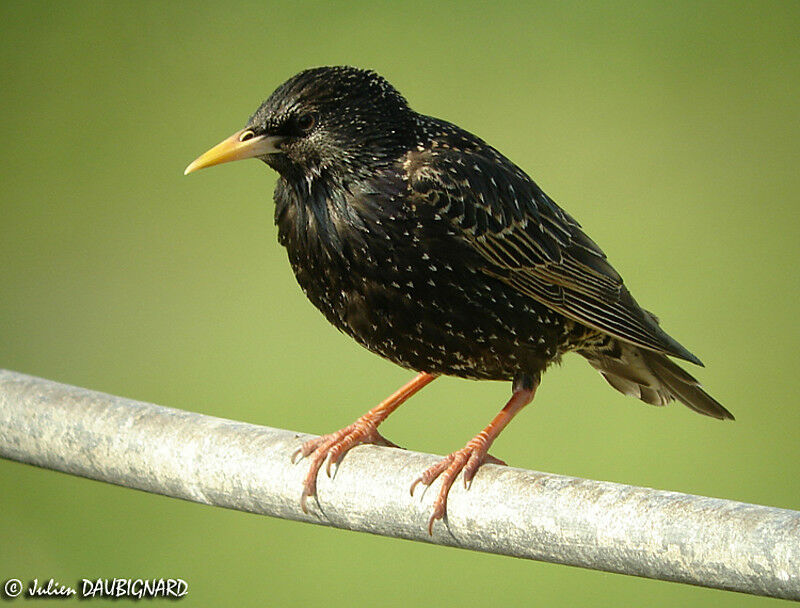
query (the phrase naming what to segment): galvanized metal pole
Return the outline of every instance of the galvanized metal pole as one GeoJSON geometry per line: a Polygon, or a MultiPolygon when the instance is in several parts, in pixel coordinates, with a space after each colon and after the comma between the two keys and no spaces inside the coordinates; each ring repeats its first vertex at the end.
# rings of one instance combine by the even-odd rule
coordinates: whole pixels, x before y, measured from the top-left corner
{"type": "Polygon", "coordinates": [[[446,523],[437,523],[430,538],[426,526],[437,487],[409,496],[410,482],[437,457],[374,445],[355,448],[342,461],[332,480],[320,473],[317,502],[311,501],[312,513],[303,514],[299,499],[307,462],[292,464],[290,456],[308,435],[225,420],[126,399],[0,369],[0,456],[93,479],[202,503],[355,530],[494,553],[781,598],[800,600],[800,512],[724,500],[489,465],[481,468],[468,492],[456,483],[450,494],[446,523]]]}

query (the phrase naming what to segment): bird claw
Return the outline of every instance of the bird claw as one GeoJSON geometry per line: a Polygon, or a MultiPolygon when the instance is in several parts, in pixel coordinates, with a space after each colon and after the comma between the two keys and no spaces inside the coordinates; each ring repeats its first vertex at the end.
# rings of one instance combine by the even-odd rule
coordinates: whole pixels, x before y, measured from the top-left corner
{"type": "Polygon", "coordinates": [[[345,449],[341,449],[342,444],[337,444],[331,448],[328,454],[326,469],[326,473],[328,478],[332,478],[332,466],[337,465],[345,453],[349,448],[345,449]]]}
{"type": "Polygon", "coordinates": [[[300,447],[291,454],[291,460],[292,464],[295,464],[307,456],[304,452],[303,447],[300,447]]]}
{"type": "Polygon", "coordinates": [[[507,463],[501,459],[495,457],[487,453],[483,460],[483,464],[493,464],[503,466],[507,466],[507,463]]]}
{"type": "Polygon", "coordinates": [[[428,523],[428,529],[429,535],[433,536],[433,527],[436,520],[443,520],[446,515],[448,494],[458,474],[463,472],[464,489],[468,489],[479,467],[486,462],[495,463],[505,463],[487,454],[488,446],[479,437],[472,440],[463,448],[446,456],[442,460],[428,468],[411,484],[410,491],[412,496],[417,485],[422,484],[429,487],[437,478],[441,477],[442,481],[440,489],[433,506],[433,511],[428,523]]]}
{"type": "Polygon", "coordinates": [[[313,453],[323,444],[328,440],[341,431],[337,431],[336,433],[325,435],[307,440],[298,449],[294,451],[291,457],[291,462],[294,464],[313,453]]]}
{"type": "Polygon", "coordinates": [[[291,460],[294,464],[298,459],[298,455],[305,457],[312,456],[310,467],[304,481],[301,505],[303,512],[307,513],[307,497],[316,495],[316,484],[318,473],[327,458],[330,457],[326,469],[328,476],[332,476],[332,467],[337,464],[347,452],[356,445],[369,443],[382,446],[400,448],[396,444],[384,438],[377,430],[378,425],[393,411],[415,393],[435,379],[437,376],[421,371],[414,379],[402,387],[388,398],[359,418],[352,424],[334,433],[311,439],[307,441],[293,453],[291,460]]]}
{"type": "Polygon", "coordinates": [[[373,444],[398,447],[380,435],[377,431],[377,426],[369,419],[363,417],[352,424],[336,432],[307,440],[304,444],[293,453],[291,459],[293,464],[306,457],[312,456],[310,467],[304,481],[303,491],[301,497],[301,507],[304,513],[308,513],[307,501],[308,497],[316,495],[316,482],[319,471],[327,459],[326,472],[328,478],[332,477],[333,472],[332,467],[338,464],[344,455],[351,449],[357,445],[364,444],[373,444]]]}

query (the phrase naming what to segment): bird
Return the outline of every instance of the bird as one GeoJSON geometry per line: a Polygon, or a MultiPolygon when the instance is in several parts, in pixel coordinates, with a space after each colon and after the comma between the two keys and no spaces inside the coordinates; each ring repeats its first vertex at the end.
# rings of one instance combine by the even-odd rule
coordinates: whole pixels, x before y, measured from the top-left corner
{"type": "Polygon", "coordinates": [[[186,174],[220,163],[250,158],[260,159],[279,174],[273,195],[279,243],[286,249],[292,270],[305,295],[330,323],[367,349],[415,373],[413,379],[347,427],[305,442],[292,458],[311,459],[299,502],[307,513],[307,498],[316,495],[317,476],[327,460],[327,475],[350,448],[365,443],[395,446],[378,432],[378,426],[405,401],[439,376],[511,382],[511,396],[490,423],[464,446],[422,472],[409,489],[441,480],[427,528],[432,536],[435,522],[446,518],[448,493],[460,473],[467,488],[483,462],[504,463],[488,454],[492,443],[517,413],[533,400],[543,372],[570,351],[582,356],[618,391],[659,407],[676,400],[704,416],[734,420],[733,415],[670,357],[703,366],[700,360],[661,328],[658,318],[637,303],[601,249],[570,216],[520,168],[484,140],[454,124],[414,111],[399,91],[375,71],[346,66],[307,68],[284,82],[260,106],[241,129],[197,158],[185,169],[186,174]]]}

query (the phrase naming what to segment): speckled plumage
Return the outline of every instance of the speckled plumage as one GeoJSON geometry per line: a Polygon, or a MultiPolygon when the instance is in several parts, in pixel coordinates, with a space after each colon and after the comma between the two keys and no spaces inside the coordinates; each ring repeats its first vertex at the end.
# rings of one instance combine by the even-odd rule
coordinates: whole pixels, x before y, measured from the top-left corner
{"type": "Polygon", "coordinates": [[[639,308],[600,249],[581,230],[579,224],[555,204],[521,169],[479,138],[447,122],[412,112],[401,95],[374,72],[341,67],[306,70],[283,85],[259,108],[246,126],[251,130],[292,135],[291,118],[299,112],[315,112],[318,118],[314,133],[299,136],[312,142],[293,158],[291,152],[263,159],[281,174],[275,193],[278,232],[302,289],[330,322],[366,347],[406,368],[476,379],[510,380],[520,370],[536,374],[568,350],[600,348],[614,350],[605,333],[630,343],[699,363],[690,353],[661,330],[653,316],[639,308]]]}
{"type": "Polygon", "coordinates": [[[541,373],[568,350],[580,353],[618,390],[659,406],[676,399],[699,412],[718,418],[732,418],[729,412],[700,388],[696,380],[667,358],[667,354],[699,364],[699,360],[661,329],[656,318],[637,304],[601,250],[562,209],[520,169],[486,142],[450,123],[414,112],[393,86],[373,72],[344,66],[305,70],[282,85],[255,111],[242,134],[273,139],[278,150],[259,156],[280,174],[275,193],[275,220],[294,273],[305,294],[332,324],[372,351],[404,367],[433,376],[448,375],[474,379],[515,380],[515,395],[522,389],[531,399],[541,373]]]}

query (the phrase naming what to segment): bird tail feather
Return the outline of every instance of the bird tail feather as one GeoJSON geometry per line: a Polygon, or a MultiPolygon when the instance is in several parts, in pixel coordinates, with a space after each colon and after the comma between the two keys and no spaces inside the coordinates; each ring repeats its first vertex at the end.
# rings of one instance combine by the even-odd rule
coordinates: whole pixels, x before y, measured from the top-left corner
{"type": "Polygon", "coordinates": [[[605,352],[589,351],[579,351],[603,376],[610,385],[624,394],[636,397],[649,404],[663,406],[675,400],[679,401],[696,412],[719,419],[734,419],[733,415],[723,406],[701,388],[700,383],[691,375],[663,354],[645,349],[632,344],[616,340],[616,347],[605,352]],[[614,352],[614,356],[607,353],[614,352]]]}

